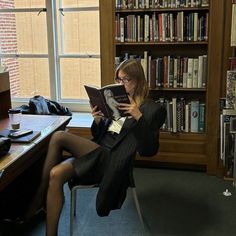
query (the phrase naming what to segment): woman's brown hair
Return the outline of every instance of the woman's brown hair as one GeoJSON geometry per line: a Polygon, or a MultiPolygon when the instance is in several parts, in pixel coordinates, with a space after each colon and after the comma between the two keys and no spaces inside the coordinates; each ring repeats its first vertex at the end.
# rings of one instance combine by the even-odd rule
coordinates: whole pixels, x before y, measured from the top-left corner
{"type": "Polygon", "coordinates": [[[140,106],[147,97],[148,95],[148,85],[146,80],[145,77],[142,65],[141,64],[138,60],[134,59],[129,59],[124,61],[117,67],[117,68],[115,72],[115,78],[117,78],[120,70],[124,72],[129,78],[136,81],[137,82],[136,89],[135,87],[133,98],[137,105],[140,106]]]}

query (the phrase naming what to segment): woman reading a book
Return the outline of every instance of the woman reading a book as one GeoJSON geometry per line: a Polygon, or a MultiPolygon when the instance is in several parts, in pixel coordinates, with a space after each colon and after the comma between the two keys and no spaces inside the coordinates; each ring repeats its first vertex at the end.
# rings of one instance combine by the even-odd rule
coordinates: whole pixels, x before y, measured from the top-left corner
{"type": "Polygon", "coordinates": [[[61,211],[64,202],[63,185],[72,178],[76,178],[83,183],[89,184],[96,183],[100,183],[96,201],[96,207],[98,215],[105,216],[109,214],[110,210],[120,208],[125,198],[127,189],[129,185],[129,173],[132,162],[136,152],[145,156],[151,156],[157,153],[159,146],[159,130],[165,119],[166,113],[165,109],[153,102],[147,99],[148,89],[143,70],[141,65],[137,60],[124,60],[115,71],[115,82],[123,84],[129,96],[130,104],[120,103],[118,108],[126,113],[128,117],[123,117],[117,121],[108,119],[102,115],[96,106],[92,107],[92,115],[94,119],[91,130],[94,139],[90,140],[62,131],[56,132],[51,138],[43,170],[41,183],[38,189],[30,207],[25,217],[31,217],[36,211],[43,206],[46,194],[47,223],[46,230],[48,236],[57,235],[58,224],[61,211]],[[63,149],[71,153],[72,157],[64,160],[62,156],[63,149]]]}

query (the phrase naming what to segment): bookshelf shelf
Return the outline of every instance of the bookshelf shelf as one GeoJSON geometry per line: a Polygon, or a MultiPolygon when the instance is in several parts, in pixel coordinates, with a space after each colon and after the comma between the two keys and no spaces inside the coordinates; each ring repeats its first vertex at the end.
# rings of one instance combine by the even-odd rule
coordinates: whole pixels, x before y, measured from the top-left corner
{"type": "Polygon", "coordinates": [[[155,46],[162,45],[160,46],[168,45],[166,46],[173,45],[185,45],[189,46],[196,45],[208,45],[208,42],[206,41],[188,42],[190,41],[186,42],[172,42],[166,41],[168,42],[115,42],[117,46],[121,45],[123,46],[127,45],[128,47],[128,45],[133,46],[138,45],[136,46],[145,45],[157,45],[155,46]]]}
{"type": "Polygon", "coordinates": [[[152,12],[169,12],[186,11],[208,11],[209,9],[209,7],[179,7],[177,8],[156,8],[134,9],[116,9],[116,12],[119,13],[135,13],[152,12]]]}
{"type": "Polygon", "coordinates": [[[193,93],[191,92],[206,92],[206,88],[155,88],[153,89],[149,89],[152,91],[172,91],[170,92],[176,91],[189,92],[193,93]]]}

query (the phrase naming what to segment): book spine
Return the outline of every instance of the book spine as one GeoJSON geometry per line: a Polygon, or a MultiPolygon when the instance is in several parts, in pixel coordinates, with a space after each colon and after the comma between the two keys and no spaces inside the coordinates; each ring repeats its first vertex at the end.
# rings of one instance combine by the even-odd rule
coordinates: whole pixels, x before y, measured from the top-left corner
{"type": "Polygon", "coordinates": [[[199,111],[199,101],[191,101],[191,126],[190,131],[193,132],[198,132],[198,127],[199,111]]]}
{"type": "Polygon", "coordinates": [[[232,8],[232,13],[231,28],[231,44],[232,48],[234,46],[236,46],[236,3],[234,2],[233,1],[232,8]]]}
{"type": "Polygon", "coordinates": [[[144,51],[144,60],[143,67],[146,80],[147,82],[148,80],[148,51],[144,51]]]}
{"type": "Polygon", "coordinates": [[[205,88],[206,86],[207,80],[208,68],[207,70],[208,66],[208,62],[207,55],[203,55],[203,65],[202,80],[202,87],[205,88]]]}
{"type": "Polygon", "coordinates": [[[229,60],[229,68],[228,66],[229,70],[236,70],[236,57],[230,57],[229,60]]]}
{"type": "Polygon", "coordinates": [[[226,87],[226,108],[231,109],[236,109],[236,71],[227,70],[226,87]]]}
{"type": "Polygon", "coordinates": [[[194,58],[193,61],[193,80],[192,87],[194,88],[198,88],[198,58],[194,58]]]}
{"type": "Polygon", "coordinates": [[[197,81],[198,79],[198,83],[197,87],[199,88],[202,88],[203,87],[202,84],[203,70],[203,57],[201,54],[198,58],[198,77],[197,81]]]}
{"type": "Polygon", "coordinates": [[[199,106],[199,121],[198,128],[198,132],[202,133],[205,132],[205,103],[200,103],[199,106]]]}
{"type": "Polygon", "coordinates": [[[125,25],[124,21],[125,21],[124,17],[120,17],[120,42],[124,42],[125,40],[125,32],[124,34],[125,29],[125,25]]]}
{"type": "Polygon", "coordinates": [[[188,73],[188,59],[189,58],[185,57],[183,59],[183,88],[187,88],[188,73]]]}
{"type": "Polygon", "coordinates": [[[174,97],[172,99],[172,110],[173,128],[172,132],[176,133],[177,131],[177,99],[178,98],[174,97]]]}
{"type": "Polygon", "coordinates": [[[188,70],[187,68],[188,72],[187,83],[187,88],[192,88],[193,86],[193,58],[188,58],[188,70]]]}
{"type": "Polygon", "coordinates": [[[184,131],[188,133],[189,131],[189,126],[190,120],[189,122],[190,112],[190,104],[189,103],[185,105],[185,126],[184,131]]]}

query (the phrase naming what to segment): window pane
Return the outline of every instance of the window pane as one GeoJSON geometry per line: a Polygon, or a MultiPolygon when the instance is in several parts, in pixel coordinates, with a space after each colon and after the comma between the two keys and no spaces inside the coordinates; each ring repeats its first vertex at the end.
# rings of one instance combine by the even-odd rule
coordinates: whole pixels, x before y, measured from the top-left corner
{"type": "Polygon", "coordinates": [[[62,58],[61,61],[60,65],[61,69],[61,88],[62,98],[65,99],[88,99],[84,86],[86,84],[101,86],[100,81],[101,80],[100,75],[100,58],[96,59],[88,58],[79,58],[81,59],[75,58],[62,58]]]}
{"type": "Polygon", "coordinates": [[[2,64],[7,65],[10,76],[11,92],[11,96],[15,98],[19,97],[22,98],[28,98],[33,96],[39,94],[46,97],[50,97],[49,71],[48,64],[48,59],[30,58],[2,58],[2,64]]]}
{"type": "Polygon", "coordinates": [[[62,0],[62,7],[89,7],[87,6],[92,7],[98,7],[99,5],[99,0],[62,0]]]}
{"type": "Polygon", "coordinates": [[[33,13],[25,12],[23,13],[0,13],[0,20],[1,24],[0,37],[1,44],[0,45],[0,53],[28,53],[32,54],[37,53],[43,53],[48,54],[47,38],[46,17],[45,13],[42,13],[38,16],[36,12],[33,13]]]}
{"type": "Polygon", "coordinates": [[[6,0],[1,0],[0,3],[0,8],[8,8],[6,9],[13,8],[38,8],[45,7],[45,0],[10,0],[12,1],[6,0]]]}
{"type": "Polygon", "coordinates": [[[99,19],[99,11],[87,11],[83,12],[75,12],[71,13],[65,12],[65,16],[60,16],[63,24],[59,26],[61,35],[59,33],[59,48],[61,54],[66,53],[77,53],[100,54],[100,42],[99,19]],[[60,42],[60,37],[62,39],[60,42]]]}

